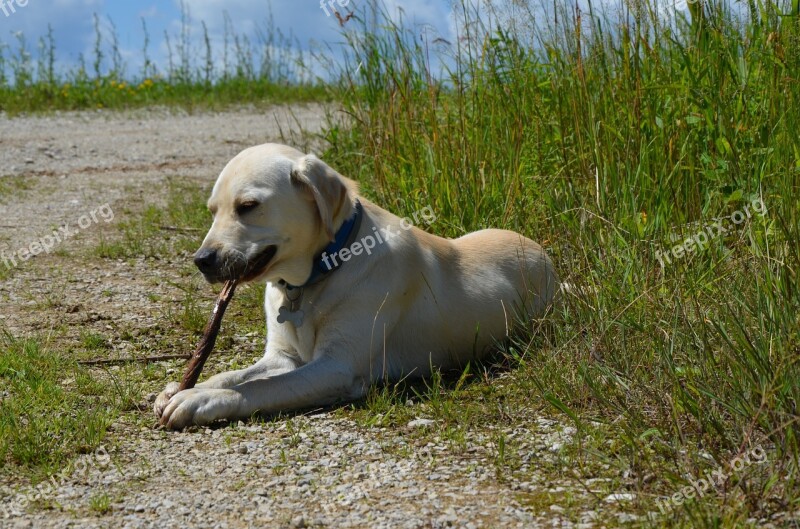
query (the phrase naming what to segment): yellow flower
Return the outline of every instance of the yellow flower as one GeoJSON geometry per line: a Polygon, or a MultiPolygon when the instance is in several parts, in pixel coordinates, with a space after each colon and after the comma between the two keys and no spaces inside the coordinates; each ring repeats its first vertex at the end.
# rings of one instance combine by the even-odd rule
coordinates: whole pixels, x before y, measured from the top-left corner
{"type": "Polygon", "coordinates": [[[142,84],[146,88],[150,88],[154,84],[152,80],[148,78],[143,81],[142,84]]]}
{"type": "Polygon", "coordinates": [[[120,90],[121,90],[125,89],[127,85],[125,84],[127,83],[123,82],[116,87],[120,90]]]}
{"type": "Polygon", "coordinates": [[[113,87],[115,87],[117,84],[116,80],[111,80],[110,85],[113,87]]]}

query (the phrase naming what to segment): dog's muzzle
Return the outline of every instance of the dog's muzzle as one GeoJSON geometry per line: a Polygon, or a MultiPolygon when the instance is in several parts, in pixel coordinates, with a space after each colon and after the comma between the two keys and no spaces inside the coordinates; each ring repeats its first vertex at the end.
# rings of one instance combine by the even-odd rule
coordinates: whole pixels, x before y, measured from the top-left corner
{"type": "Polygon", "coordinates": [[[258,277],[270,263],[277,251],[277,246],[270,245],[247,261],[240,260],[226,261],[217,250],[200,248],[194,256],[194,263],[209,283],[215,283],[233,279],[246,282],[258,277]]]}

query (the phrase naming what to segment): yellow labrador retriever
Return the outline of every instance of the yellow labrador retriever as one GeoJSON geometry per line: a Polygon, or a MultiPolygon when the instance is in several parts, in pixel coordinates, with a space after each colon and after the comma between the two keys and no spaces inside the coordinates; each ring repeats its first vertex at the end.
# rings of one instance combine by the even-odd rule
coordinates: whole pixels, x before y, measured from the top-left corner
{"type": "Polygon", "coordinates": [[[216,182],[208,206],[215,219],[194,261],[207,280],[213,283],[231,278],[266,282],[267,347],[264,357],[249,368],[215,375],[193,389],[177,392],[177,383],[170,383],[155,401],[154,412],[171,429],[206,424],[219,419],[247,418],[256,412],[270,413],[323,405],[363,396],[371,384],[389,379],[429,374],[432,367],[447,369],[481,356],[496,342],[507,337],[516,315],[541,316],[558,291],[559,283],[551,261],[539,245],[515,232],[485,229],[451,241],[428,233],[358,196],[356,185],[313,155],[306,155],[286,145],[266,144],[244,150],[227,164],[216,182]]]}

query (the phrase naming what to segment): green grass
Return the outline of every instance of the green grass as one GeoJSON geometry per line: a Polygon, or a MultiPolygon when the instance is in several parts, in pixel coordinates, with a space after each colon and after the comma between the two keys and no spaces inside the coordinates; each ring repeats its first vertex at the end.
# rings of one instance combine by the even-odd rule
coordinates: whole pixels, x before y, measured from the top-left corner
{"type": "Polygon", "coordinates": [[[102,351],[109,348],[108,340],[105,336],[86,330],[81,330],[81,344],[86,350],[93,351],[102,351]]]}
{"type": "Polygon", "coordinates": [[[9,393],[0,402],[0,476],[4,477],[9,473],[21,473],[36,481],[61,471],[75,453],[88,453],[99,446],[120,405],[119,395],[111,392],[76,364],[75,360],[52,349],[46,341],[34,339],[15,339],[6,334],[0,337],[0,380],[4,391],[9,393]]]}
{"type": "Polygon", "coordinates": [[[18,197],[23,193],[31,188],[31,183],[28,177],[17,175],[6,175],[4,176],[0,176],[0,203],[5,203],[10,197],[18,197]]]}
{"type": "Polygon", "coordinates": [[[89,509],[99,515],[104,515],[111,511],[111,497],[107,493],[103,493],[98,495],[90,497],[89,500],[89,509]]]}
{"type": "Polygon", "coordinates": [[[9,279],[13,275],[15,268],[12,266],[10,267],[4,263],[0,262],[0,280],[5,280],[9,279]]]}
{"type": "Polygon", "coordinates": [[[205,206],[209,189],[185,181],[173,180],[168,185],[166,191],[166,204],[158,203],[148,203],[143,211],[123,211],[124,217],[130,219],[117,225],[123,237],[114,236],[109,240],[103,239],[95,250],[97,257],[118,259],[143,258],[156,258],[170,253],[194,252],[202,240],[202,235],[207,228],[211,217],[205,206]]]}
{"type": "MultiPolygon", "coordinates": [[[[340,100],[353,119],[350,126],[330,124],[326,160],[344,174],[357,178],[375,201],[402,215],[430,205],[439,218],[432,230],[451,237],[489,226],[516,230],[545,244],[573,292],[543,330],[537,323],[506,351],[516,365],[509,384],[496,396],[516,409],[545,404],[576,425],[580,433],[571,462],[594,461],[627,469],[636,479],[636,492],[649,499],[637,508],[657,511],[654,501],[680,490],[689,480],[757,445],[769,449],[769,462],[732,482],[732,490],[683,505],[654,525],[733,526],[777,509],[796,510],[798,447],[797,401],[800,396],[800,296],[798,289],[800,205],[796,199],[800,182],[800,86],[795,73],[800,65],[800,6],[785,1],[781,18],[774,7],[753,3],[752,21],[738,22],[720,2],[693,4],[689,16],[656,17],[654,4],[639,1],[626,18],[560,12],[560,25],[523,32],[490,31],[471,14],[458,60],[441,81],[430,75],[429,52],[406,29],[383,18],[378,28],[366,24],[347,34],[353,52],[343,70],[340,100]],[[753,216],[690,254],[662,267],[657,255],[721,217],[743,210],[755,199],[763,200],[767,214],[753,216]],[[587,442],[600,430],[609,442],[587,442]]],[[[453,392],[441,400],[426,397],[434,415],[469,424],[471,406],[453,392]]],[[[386,422],[402,408],[385,393],[367,399],[375,422],[386,422]]],[[[516,12],[517,27],[534,27],[532,18],[516,12]]]]}
{"type": "Polygon", "coordinates": [[[95,78],[81,73],[76,78],[68,80],[63,79],[52,82],[31,82],[24,86],[0,86],[0,110],[12,115],[23,113],[63,110],[104,109],[129,109],[156,106],[179,107],[189,111],[220,110],[245,104],[269,105],[277,103],[289,103],[319,101],[331,101],[330,92],[323,86],[310,85],[304,86],[281,84],[259,79],[231,79],[210,83],[189,81],[179,82],[159,77],[142,79],[129,82],[112,75],[95,78]]]}

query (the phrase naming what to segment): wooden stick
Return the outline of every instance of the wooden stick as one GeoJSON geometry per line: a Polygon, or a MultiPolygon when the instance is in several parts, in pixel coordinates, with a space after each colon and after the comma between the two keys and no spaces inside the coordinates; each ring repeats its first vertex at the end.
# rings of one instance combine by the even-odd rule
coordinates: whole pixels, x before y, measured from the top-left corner
{"type": "Polygon", "coordinates": [[[110,359],[99,359],[78,361],[78,363],[82,365],[110,365],[132,363],[149,363],[166,360],[175,359],[190,359],[191,355],[187,352],[182,354],[173,354],[159,355],[155,356],[122,358],[110,359]]]}
{"type": "Polygon", "coordinates": [[[163,225],[158,228],[168,231],[185,232],[199,232],[202,230],[195,228],[163,225]]]}
{"type": "Polygon", "coordinates": [[[205,327],[203,335],[194,352],[186,369],[178,391],[193,388],[197,382],[206,360],[213,349],[220,327],[223,316],[229,302],[232,298],[234,294],[236,286],[236,280],[230,280],[225,282],[216,303],[211,316],[205,327]]]}

